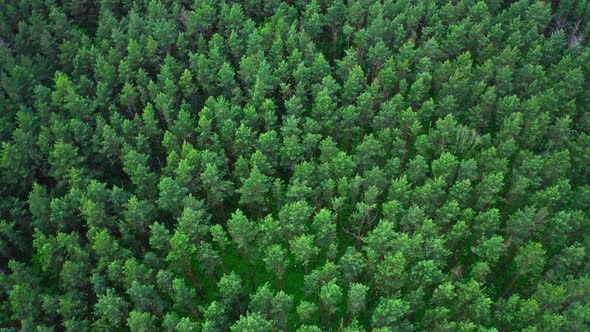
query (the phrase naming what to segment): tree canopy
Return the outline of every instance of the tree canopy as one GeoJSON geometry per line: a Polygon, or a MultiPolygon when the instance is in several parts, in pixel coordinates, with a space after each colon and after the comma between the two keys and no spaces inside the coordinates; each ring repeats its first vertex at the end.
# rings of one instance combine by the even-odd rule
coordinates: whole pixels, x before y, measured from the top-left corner
{"type": "Polygon", "coordinates": [[[88,0],[48,1],[0,1],[0,331],[155,331],[590,331],[590,19],[590,1],[399,0],[225,1],[88,0]]]}

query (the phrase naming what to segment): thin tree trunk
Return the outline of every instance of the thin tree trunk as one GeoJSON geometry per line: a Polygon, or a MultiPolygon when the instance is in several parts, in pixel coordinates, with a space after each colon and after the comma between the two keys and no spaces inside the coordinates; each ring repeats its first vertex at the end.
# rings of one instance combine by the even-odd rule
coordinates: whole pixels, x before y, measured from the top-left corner
{"type": "Polygon", "coordinates": [[[221,212],[224,222],[227,222],[227,216],[225,210],[224,205],[222,201],[221,200],[218,204],[219,209],[220,207],[221,212]]]}
{"type": "Polygon", "coordinates": [[[247,269],[250,281],[250,283],[252,291],[255,291],[255,285],[253,273],[252,271],[250,259],[248,250],[245,253],[245,257],[246,261],[247,269]]]}
{"type": "Polygon", "coordinates": [[[327,331],[331,331],[331,322],[332,310],[331,305],[328,305],[327,312],[328,310],[327,317],[327,331]]]}
{"type": "Polygon", "coordinates": [[[282,278],[281,278],[277,276],[277,286],[279,291],[281,291],[283,287],[282,282],[282,278]]]}
{"type": "Polygon", "coordinates": [[[241,304],[239,300],[239,299],[240,298],[236,299],[235,304],[236,302],[236,307],[238,311],[238,314],[241,315],[243,314],[243,312],[241,304]]]}
{"type": "Polygon", "coordinates": [[[227,269],[225,261],[225,254],[223,250],[221,250],[220,253],[220,258],[222,267],[224,274],[227,274],[227,269]]]}
{"type": "Polygon", "coordinates": [[[193,285],[197,292],[197,294],[201,300],[205,300],[205,297],[203,292],[196,277],[191,265],[190,261],[187,256],[183,256],[184,259],[187,266],[187,271],[191,280],[193,285]]]}
{"type": "Polygon", "coordinates": [[[336,53],[338,33],[336,29],[334,29],[332,33],[332,39],[333,59],[331,60],[335,61],[336,59],[336,53]]]}
{"type": "Polygon", "coordinates": [[[512,279],[510,283],[504,292],[501,297],[504,298],[509,294],[513,287],[515,282],[518,278],[520,276],[520,272],[517,272],[513,279],[512,279]]]}
{"type": "Polygon", "coordinates": [[[323,317],[324,309],[323,304],[320,297],[319,292],[318,290],[318,295],[319,301],[318,299],[319,307],[319,324],[320,326],[324,326],[324,322],[323,317]]]}
{"type": "Polygon", "coordinates": [[[516,255],[517,251],[518,253],[519,246],[516,246],[515,248],[506,260],[498,267],[493,275],[494,275],[494,278],[489,282],[494,282],[497,277],[498,276],[504,273],[504,272],[508,265],[509,265],[516,255]]]}
{"type": "Polygon", "coordinates": [[[200,316],[198,312],[190,302],[188,305],[189,306],[189,310],[193,316],[193,317],[197,319],[200,316]]]}

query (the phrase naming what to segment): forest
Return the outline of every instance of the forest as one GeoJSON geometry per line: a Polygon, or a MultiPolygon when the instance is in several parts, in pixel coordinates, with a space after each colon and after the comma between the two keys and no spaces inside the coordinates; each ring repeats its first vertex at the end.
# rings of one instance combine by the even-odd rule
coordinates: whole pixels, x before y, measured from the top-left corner
{"type": "Polygon", "coordinates": [[[0,332],[16,331],[343,332],[391,331],[530,332],[590,331],[590,1],[584,0],[287,0],[0,0],[0,332]]]}

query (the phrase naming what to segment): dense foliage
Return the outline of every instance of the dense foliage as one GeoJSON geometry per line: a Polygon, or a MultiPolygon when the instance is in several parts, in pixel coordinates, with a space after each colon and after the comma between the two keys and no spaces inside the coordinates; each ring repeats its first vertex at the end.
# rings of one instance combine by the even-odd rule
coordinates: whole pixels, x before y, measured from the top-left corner
{"type": "Polygon", "coordinates": [[[0,0],[0,326],[5,331],[165,330],[173,331],[590,331],[590,46],[590,2],[586,1],[297,0],[197,1],[117,0],[0,0]]]}

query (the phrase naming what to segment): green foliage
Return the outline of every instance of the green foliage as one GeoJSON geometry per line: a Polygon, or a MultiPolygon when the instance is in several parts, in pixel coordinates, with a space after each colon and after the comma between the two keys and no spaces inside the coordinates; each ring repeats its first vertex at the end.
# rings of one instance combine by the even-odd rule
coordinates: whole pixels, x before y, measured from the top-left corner
{"type": "Polygon", "coordinates": [[[589,331],[590,108],[590,18],[587,1],[263,1],[22,1],[0,3],[0,330],[135,331],[589,331]]]}

